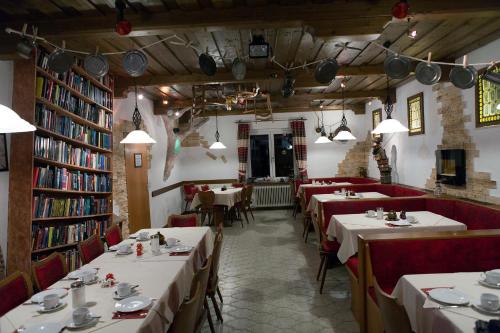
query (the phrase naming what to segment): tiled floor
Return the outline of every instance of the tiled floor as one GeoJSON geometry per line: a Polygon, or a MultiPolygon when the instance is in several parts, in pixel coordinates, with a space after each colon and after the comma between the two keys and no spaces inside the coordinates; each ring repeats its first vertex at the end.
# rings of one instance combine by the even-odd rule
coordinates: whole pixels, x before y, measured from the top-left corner
{"type": "MultiPolygon", "coordinates": [[[[314,237],[305,245],[301,238],[302,226],[299,215],[296,221],[291,216],[291,211],[279,210],[255,211],[255,220],[243,228],[236,221],[233,227],[224,229],[224,242],[219,273],[220,277],[220,287],[224,300],[222,309],[224,324],[217,322],[213,308],[212,313],[218,332],[253,332],[257,333],[290,332],[328,332],[343,333],[360,332],[350,310],[349,285],[347,273],[343,267],[336,267],[328,271],[323,295],[319,294],[319,283],[315,279],[319,263],[319,257],[314,237]]],[[[209,332],[208,326],[202,332],[209,332]]]]}

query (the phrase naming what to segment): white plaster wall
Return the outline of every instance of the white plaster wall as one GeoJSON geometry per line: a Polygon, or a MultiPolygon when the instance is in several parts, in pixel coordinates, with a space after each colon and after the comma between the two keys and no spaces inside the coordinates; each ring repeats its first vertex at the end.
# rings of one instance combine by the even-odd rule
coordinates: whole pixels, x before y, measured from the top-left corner
{"type": "MultiPolygon", "coordinates": [[[[0,172],[0,244],[4,256],[4,260],[6,263],[7,249],[8,216],[8,203],[9,181],[9,171],[0,172]]],[[[0,61],[0,103],[10,108],[12,104],[13,74],[13,61],[0,61]]],[[[7,142],[7,148],[10,156],[10,134],[6,134],[7,142]]]]}
{"type": "MultiPolygon", "coordinates": [[[[406,133],[388,135],[384,136],[384,146],[389,157],[396,151],[397,160],[391,159],[391,165],[396,166],[396,174],[393,174],[393,180],[400,183],[424,188],[426,179],[430,176],[432,169],[435,165],[435,151],[442,138],[441,116],[437,114],[436,96],[431,87],[423,85],[414,80],[396,90],[397,100],[393,114],[393,118],[400,120],[403,124],[407,126],[407,97],[423,91],[424,95],[424,106],[426,134],[411,137],[406,133]]],[[[490,172],[494,181],[500,186],[500,168],[499,157],[500,127],[475,128],[475,89],[462,90],[462,95],[466,105],[464,115],[471,115],[471,121],[465,125],[480,152],[480,156],[474,160],[476,171],[490,172]]],[[[469,58],[470,63],[488,62],[497,57],[500,52],[500,39],[470,53],[469,58]]],[[[366,126],[371,129],[371,115],[373,110],[383,107],[380,101],[375,101],[366,106],[366,126]]],[[[370,158],[369,167],[369,176],[378,178],[380,174],[374,160],[370,158]]],[[[491,190],[490,195],[500,196],[500,188],[491,190]]]]}

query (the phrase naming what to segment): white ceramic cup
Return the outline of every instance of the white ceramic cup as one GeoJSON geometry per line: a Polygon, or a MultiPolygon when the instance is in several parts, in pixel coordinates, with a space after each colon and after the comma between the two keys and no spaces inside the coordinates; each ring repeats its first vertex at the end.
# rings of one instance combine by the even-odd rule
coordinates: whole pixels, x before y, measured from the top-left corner
{"type": "Polygon", "coordinates": [[[494,294],[488,293],[482,293],[480,297],[481,306],[485,309],[492,311],[495,311],[499,309],[500,305],[500,300],[498,296],[494,294]]]}
{"type": "Polygon", "coordinates": [[[491,284],[500,284],[500,269],[494,269],[496,270],[492,270],[485,272],[485,281],[491,284]]]}
{"type": "Polygon", "coordinates": [[[96,276],[96,274],[92,271],[85,271],[82,276],[82,280],[84,283],[88,283],[93,282],[96,276]]]}
{"type": "Polygon", "coordinates": [[[145,240],[149,239],[149,232],[140,232],[139,235],[139,239],[144,240],[145,240]]]}
{"type": "Polygon", "coordinates": [[[415,223],[416,221],[416,220],[415,216],[407,215],[406,218],[409,223],[415,223]]]}
{"type": "Polygon", "coordinates": [[[87,322],[90,316],[90,312],[88,308],[84,307],[80,307],[80,308],[75,309],[72,314],[73,322],[76,325],[81,325],[87,322]]]}
{"type": "Polygon", "coordinates": [[[130,284],[126,282],[122,282],[117,285],[117,292],[118,296],[123,297],[125,297],[131,294],[131,286],[130,284]]]}
{"type": "Polygon", "coordinates": [[[373,210],[369,210],[365,213],[370,217],[374,217],[376,216],[376,212],[373,210]]]}
{"type": "Polygon", "coordinates": [[[166,241],[167,246],[171,247],[172,246],[176,245],[177,243],[177,239],[173,238],[167,238],[166,241]]]}
{"type": "Polygon", "coordinates": [[[129,253],[131,249],[131,245],[129,244],[120,244],[118,247],[118,251],[121,253],[129,253]]]}
{"type": "Polygon", "coordinates": [[[56,307],[58,305],[59,301],[59,296],[56,294],[49,294],[43,297],[43,305],[44,309],[52,309],[56,307]]]}

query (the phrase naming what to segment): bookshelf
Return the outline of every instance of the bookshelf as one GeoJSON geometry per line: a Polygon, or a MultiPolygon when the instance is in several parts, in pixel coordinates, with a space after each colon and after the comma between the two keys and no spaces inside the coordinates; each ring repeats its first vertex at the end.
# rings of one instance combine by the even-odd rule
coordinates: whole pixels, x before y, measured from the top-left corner
{"type": "Polygon", "coordinates": [[[36,126],[37,130],[33,133],[14,134],[10,143],[12,151],[9,192],[8,266],[9,272],[19,270],[30,273],[32,262],[47,256],[56,250],[65,255],[69,271],[79,267],[80,262],[77,246],[79,242],[96,233],[103,237],[106,229],[112,221],[112,183],[113,77],[108,75],[102,79],[97,79],[87,74],[78,60],[64,76],[51,72],[47,66],[48,51],[40,49],[35,59],[15,61],[14,68],[13,108],[25,119],[36,126]]]}

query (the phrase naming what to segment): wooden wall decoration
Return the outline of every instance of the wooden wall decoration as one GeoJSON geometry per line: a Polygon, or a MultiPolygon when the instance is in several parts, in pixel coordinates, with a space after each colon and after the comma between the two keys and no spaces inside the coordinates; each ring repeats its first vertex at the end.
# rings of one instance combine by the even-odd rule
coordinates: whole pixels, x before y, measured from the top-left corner
{"type": "MultiPolygon", "coordinates": [[[[482,75],[479,75],[477,83],[475,87],[476,97],[476,106],[475,111],[476,123],[476,127],[485,127],[500,124],[500,86],[489,81],[483,79],[482,75]]],[[[500,72],[500,68],[493,69],[494,72],[500,72]]]]}
{"type": "Polygon", "coordinates": [[[425,132],[424,104],[424,97],[423,92],[416,94],[407,98],[407,112],[408,126],[409,130],[408,132],[409,136],[417,135],[426,133],[425,132]]]}
{"type": "MultiPolygon", "coordinates": [[[[381,121],[382,123],[382,109],[380,108],[375,110],[372,113],[372,130],[376,128],[381,121]]],[[[372,136],[373,138],[377,138],[382,136],[382,134],[373,134],[372,136]]]]}
{"type": "Polygon", "coordinates": [[[208,157],[214,160],[218,159],[217,158],[217,156],[208,151],[207,150],[206,154],[208,157]]]}

